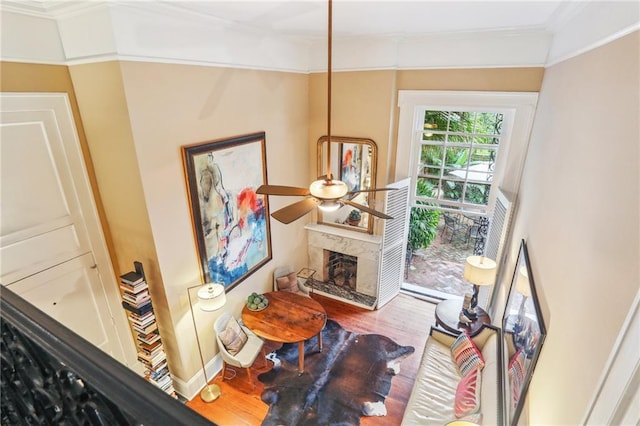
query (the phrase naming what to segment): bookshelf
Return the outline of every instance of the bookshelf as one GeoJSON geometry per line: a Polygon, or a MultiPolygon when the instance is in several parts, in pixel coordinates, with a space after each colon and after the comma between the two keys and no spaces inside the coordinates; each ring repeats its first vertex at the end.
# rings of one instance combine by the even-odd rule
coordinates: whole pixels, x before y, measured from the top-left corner
{"type": "Polygon", "coordinates": [[[145,378],[171,396],[176,397],[173,381],[168,368],[166,356],[158,328],[147,281],[146,280],[142,264],[134,261],[134,270],[120,276],[120,285],[122,300],[122,305],[125,310],[136,340],[137,358],[145,367],[145,378]]]}

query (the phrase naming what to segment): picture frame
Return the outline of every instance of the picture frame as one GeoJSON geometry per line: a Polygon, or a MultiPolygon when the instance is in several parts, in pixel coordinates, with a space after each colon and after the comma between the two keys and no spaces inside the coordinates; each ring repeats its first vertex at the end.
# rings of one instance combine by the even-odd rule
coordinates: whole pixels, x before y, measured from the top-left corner
{"type": "Polygon", "coordinates": [[[508,425],[517,425],[524,406],[527,393],[547,332],[546,323],[541,308],[533,277],[529,254],[525,240],[522,239],[502,321],[505,354],[504,367],[504,398],[505,416],[508,425]]]}
{"type": "Polygon", "coordinates": [[[222,283],[228,292],[269,261],[272,257],[268,197],[256,193],[257,187],[267,183],[266,158],[266,137],[264,132],[249,134],[183,146],[182,153],[192,222],[203,282],[222,283]]]}
{"type": "MultiPolygon", "coordinates": [[[[325,175],[327,171],[327,162],[331,164],[331,173],[335,179],[341,180],[347,184],[348,191],[372,189],[375,185],[376,179],[377,149],[376,143],[371,139],[365,138],[338,136],[331,136],[331,158],[328,158],[329,149],[327,136],[321,136],[317,142],[317,168],[318,176],[325,175]],[[342,167],[349,164],[351,167],[342,167]]],[[[318,223],[359,232],[374,234],[374,223],[373,216],[368,213],[346,205],[333,212],[323,212],[318,210],[318,223]],[[361,216],[359,221],[352,220],[350,217],[355,210],[361,216]]],[[[375,206],[375,192],[368,192],[364,191],[356,195],[351,201],[368,206],[375,206]]]]}

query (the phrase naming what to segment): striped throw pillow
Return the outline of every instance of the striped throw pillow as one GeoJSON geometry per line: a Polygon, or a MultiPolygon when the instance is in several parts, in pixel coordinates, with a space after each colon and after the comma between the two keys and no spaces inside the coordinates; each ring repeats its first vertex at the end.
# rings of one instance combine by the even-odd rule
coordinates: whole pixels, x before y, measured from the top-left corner
{"type": "Polygon", "coordinates": [[[468,374],[462,378],[457,387],[455,398],[455,415],[459,418],[479,412],[480,407],[481,373],[479,368],[475,368],[468,374]]]}
{"type": "Polygon", "coordinates": [[[452,356],[457,365],[462,377],[466,376],[469,372],[476,368],[482,369],[485,364],[481,353],[466,331],[459,335],[451,347],[452,356]]]}

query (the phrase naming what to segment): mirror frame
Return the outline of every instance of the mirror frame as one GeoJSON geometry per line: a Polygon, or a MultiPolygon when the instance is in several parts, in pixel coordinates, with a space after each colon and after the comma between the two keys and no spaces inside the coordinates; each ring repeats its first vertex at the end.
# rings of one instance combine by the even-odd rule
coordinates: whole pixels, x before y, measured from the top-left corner
{"type": "Polygon", "coordinates": [[[529,387],[547,332],[534,282],[530,260],[525,240],[523,238],[520,248],[509,291],[502,322],[503,335],[505,347],[504,370],[504,406],[506,423],[510,425],[516,425],[522,412],[529,387]],[[524,354],[524,373],[517,400],[513,398],[512,381],[510,377],[511,361],[515,358],[519,350],[524,354]],[[523,293],[529,293],[528,297],[523,293]]]}
{"type": "MultiPolygon", "coordinates": [[[[342,168],[338,165],[342,163],[343,155],[343,144],[356,144],[363,145],[363,149],[368,146],[370,150],[369,175],[369,183],[368,188],[375,188],[376,182],[377,170],[377,145],[372,139],[340,136],[331,136],[331,141],[335,144],[336,150],[332,144],[331,169],[335,179],[342,180],[342,168]]],[[[365,232],[373,235],[374,225],[373,216],[365,212],[361,212],[361,223],[364,222],[364,225],[352,225],[345,223],[340,223],[325,221],[322,212],[318,208],[317,223],[341,228],[359,232],[365,232]]],[[[318,176],[326,175],[326,162],[324,158],[326,154],[325,144],[328,136],[324,135],[317,140],[317,164],[318,176]]],[[[375,191],[367,194],[367,202],[368,206],[375,206],[375,191]]],[[[350,211],[354,208],[350,206],[343,206],[338,211],[346,208],[350,211]]]]}

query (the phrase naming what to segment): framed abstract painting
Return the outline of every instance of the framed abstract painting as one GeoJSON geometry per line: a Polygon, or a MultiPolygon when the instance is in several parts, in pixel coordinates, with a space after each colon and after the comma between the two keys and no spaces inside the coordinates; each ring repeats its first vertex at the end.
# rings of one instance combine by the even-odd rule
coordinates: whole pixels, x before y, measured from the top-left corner
{"type": "Polygon", "coordinates": [[[267,183],[265,132],[226,138],[182,147],[182,151],[192,220],[201,269],[204,281],[222,283],[228,292],[272,258],[271,247],[268,198],[255,193],[258,187],[267,183]]]}

